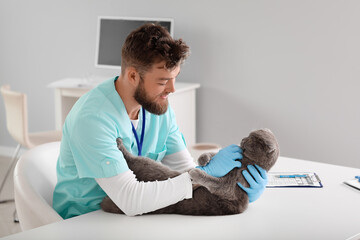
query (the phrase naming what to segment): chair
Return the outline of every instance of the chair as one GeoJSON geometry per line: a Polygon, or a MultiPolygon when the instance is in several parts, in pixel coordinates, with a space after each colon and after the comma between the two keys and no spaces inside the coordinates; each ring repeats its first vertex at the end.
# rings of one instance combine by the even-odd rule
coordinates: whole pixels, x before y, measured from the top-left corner
{"type": "Polygon", "coordinates": [[[18,157],[19,152],[22,146],[29,149],[33,148],[35,146],[48,142],[57,141],[61,140],[61,131],[53,131],[39,132],[29,133],[28,130],[27,98],[25,94],[17,92],[11,91],[9,85],[3,85],[0,90],[4,100],[5,105],[6,117],[6,122],[7,128],[9,133],[18,144],[12,158],[10,166],[6,173],[5,177],[0,186],[0,195],[2,191],[8,176],[12,168],[15,164],[18,157]]]}
{"type": "MultiPolygon", "coordinates": [[[[47,142],[60,141],[62,136],[61,131],[55,131],[37,132],[29,133],[28,130],[27,98],[25,94],[17,92],[11,91],[9,85],[3,85],[0,90],[4,100],[5,106],[6,118],[6,122],[7,128],[9,133],[12,137],[18,144],[14,153],[11,160],[10,165],[0,186],[0,196],[5,184],[7,179],[10,173],[18,158],[19,150],[23,147],[30,149],[36,146],[47,142]]],[[[0,202],[1,203],[7,202],[13,200],[4,200],[0,202]]]]}
{"type": "Polygon", "coordinates": [[[50,142],[33,148],[22,155],[15,167],[14,174],[14,184],[15,204],[19,219],[21,229],[24,231],[44,225],[63,220],[59,214],[52,208],[53,192],[57,181],[56,170],[56,164],[60,149],[60,142],[50,142]]]}

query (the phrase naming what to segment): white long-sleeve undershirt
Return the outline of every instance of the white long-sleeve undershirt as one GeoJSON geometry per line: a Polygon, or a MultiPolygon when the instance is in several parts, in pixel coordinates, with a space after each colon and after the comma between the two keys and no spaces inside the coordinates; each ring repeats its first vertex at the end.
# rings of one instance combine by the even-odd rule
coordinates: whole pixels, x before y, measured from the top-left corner
{"type": "Polygon", "coordinates": [[[131,170],[121,173],[113,177],[107,178],[100,178],[96,180],[99,185],[118,207],[128,216],[134,216],[153,211],[176,203],[184,199],[192,198],[192,185],[190,177],[186,171],[196,166],[189,152],[185,148],[185,150],[164,157],[162,163],[176,171],[183,172],[182,174],[174,178],[163,181],[139,182],[134,174],[131,170]]]}

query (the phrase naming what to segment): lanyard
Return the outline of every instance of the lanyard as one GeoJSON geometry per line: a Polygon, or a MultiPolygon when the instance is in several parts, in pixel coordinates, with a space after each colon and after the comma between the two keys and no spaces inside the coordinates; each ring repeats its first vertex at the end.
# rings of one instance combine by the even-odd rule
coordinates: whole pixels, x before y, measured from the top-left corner
{"type": "Polygon", "coordinates": [[[143,115],[142,120],[143,118],[142,124],[142,128],[140,140],[139,142],[139,138],[133,124],[132,125],[132,130],[135,137],[138,149],[138,156],[141,156],[142,147],[143,143],[145,127],[145,111],[143,107],[142,110],[142,117],[143,115]]]}

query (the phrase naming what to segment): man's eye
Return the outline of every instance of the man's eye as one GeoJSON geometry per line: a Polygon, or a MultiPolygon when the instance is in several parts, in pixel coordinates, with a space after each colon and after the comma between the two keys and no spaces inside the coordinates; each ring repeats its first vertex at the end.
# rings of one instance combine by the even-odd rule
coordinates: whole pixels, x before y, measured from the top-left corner
{"type": "Polygon", "coordinates": [[[163,83],[157,83],[161,86],[165,86],[167,84],[163,83]]]}

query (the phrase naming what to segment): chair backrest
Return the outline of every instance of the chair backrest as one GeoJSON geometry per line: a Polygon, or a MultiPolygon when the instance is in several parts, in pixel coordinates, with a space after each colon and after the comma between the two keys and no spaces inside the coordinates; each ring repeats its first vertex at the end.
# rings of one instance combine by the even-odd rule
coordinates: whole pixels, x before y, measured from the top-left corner
{"type": "Polygon", "coordinates": [[[60,142],[51,142],[34,147],[21,156],[14,170],[14,181],[15,203],[20,225],[22,230],[26,230],[63,220],[57,212],[52,208],[53,192],[57,181],[56,172],[56,164],[60,149],[60,142]]]}
{"type": "Polygon", "coordinates": [[[7,128],[11,136],[19,143],[24,146],[27,146],[29,142],[28,135],[28,126],[27,103],[27,96],[22,93],[11,91],[9,85],[3,85],[0,90],[4,100],[5,105],[6,117],[6,122],[7,128]]]}

